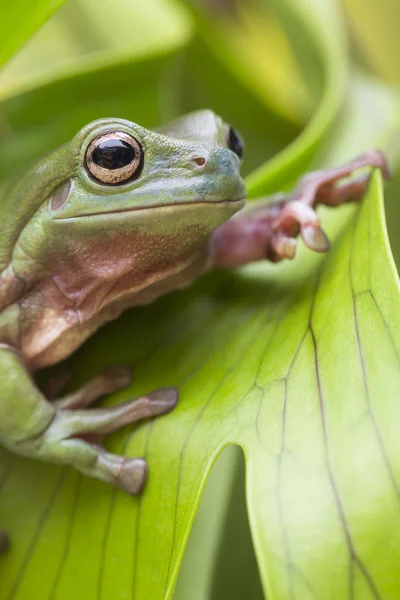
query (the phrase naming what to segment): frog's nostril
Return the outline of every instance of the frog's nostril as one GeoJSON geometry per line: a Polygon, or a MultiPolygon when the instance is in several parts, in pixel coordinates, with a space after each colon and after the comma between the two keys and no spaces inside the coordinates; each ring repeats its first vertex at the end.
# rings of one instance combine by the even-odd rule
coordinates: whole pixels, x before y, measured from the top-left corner
{"type": "Polygon", "coordinates": [[[201,167],[205,165],[206,163],[206,159],[203,157],[200,156],[198,157],[193,158],[193,162],[198,166],[201,167]]]}

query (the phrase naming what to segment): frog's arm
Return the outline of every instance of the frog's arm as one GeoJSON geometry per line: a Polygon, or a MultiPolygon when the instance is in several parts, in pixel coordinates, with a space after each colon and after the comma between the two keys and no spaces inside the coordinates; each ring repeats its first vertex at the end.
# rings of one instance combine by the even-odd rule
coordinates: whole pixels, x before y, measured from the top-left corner
{"type": "Polygon", "coordinates": [[[365,167],[375,167],[381,169],[384,177],[389,178],[389,172],[384,155],[380,152],[372,150],[338,168],[313,172],[305,176],[292,194],[288,196],[280,195],[273,200],[253,202],[228,221],[217,228],[212,235],[210,249],[210,261],[212,267],[235,267],[254,261],[266,259],[276,262],[286,258],[294,258],[296,249],[296,237],[300,232],[304,242],[312,251],[323,252],[329,250],[329,242],[320,225],[320,220],[313,209],[319,204],[335,207],[344,203],[359,201],[365,193],[369,183],[370,175],[364,174],[338,186],[334,184],[342,179],[352,175],[355,170],[365,167]]]}
{"type": "Polygon", "coordinates": [[[0,379],[3,383],[0,401],[0,442],[7,448],[17,453],[45,460],[73,466],[82,472],[103,481],[117,485],[132,494],[137,494],[142,488],[146,480],[146,464],[143,458],[129,458],[109,453],[99,444],[103,436],[135,421],[169,412],[175,406],[177,399],[177,392],[174,387],[158,390],[146,396],[109,408],[97,408],[86,410],[98,397],[126,386],[129,380],[126,371],[115,367],[77,391],[51,404],[36,386],[19,355],[13,350],[3,346],[0,350],[0,379]]]}

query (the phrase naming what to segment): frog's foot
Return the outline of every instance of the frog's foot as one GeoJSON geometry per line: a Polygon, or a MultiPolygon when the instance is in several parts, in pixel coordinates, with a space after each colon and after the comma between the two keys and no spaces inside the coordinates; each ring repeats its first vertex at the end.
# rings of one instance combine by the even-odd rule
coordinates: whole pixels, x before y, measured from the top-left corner
{"type": "Polygon", "coordinates": [[[355,178],[348,179],[358,168],[375,167],[381,170],[385,178],[389,178],[389,171],[384,155],[378,151],[371,150],[339,168],[317,171],[309,174],[302,178],[294,192],[288,196],[279,193],[273,200],[262,200],[251,203],[232,218],[218,227],[212,235],[210,245],[210,267],[235,267],[254,261],[268,259],[274,262],[287,258],[294,258],[296,251],[296,237],[300,233],[306,245],[315,252],[326,252],[329,248],[329,242],[320,224],[320,220],[315,211],[317,205],[337,206],[349,202],[359,201],[367,190],[370,174],[363,174],[355,178]]]}
{"type": "Polygon", "coordinates": [[[141,458],[129,458],[109,453],[98,443],[103,436],[119,429],[124,426],[146,418],[154,417],[171,411],[176,405],[178,394],[176,388],[166,388],[157,390],[145,396],[110,408],[76,409],[76,407],[86,406],[98,397],[99,386],[104,394],[104,381],[108,386],[107,390],[116,389],[117,382],[126,385],[127,372],[109,371],[107,378],[103,375],[93,380],[83,388],[55,404],[56,410],[53,419],[47,428],[34,442],[40,457],[73,466],[85,474],[119,486],[132,495],[138,494],[146,482],[147,468],[145,460],[141,458]]]}
{"type": "Polygon", "coordinates": [[[117,485],[132,494],[137,494],[145,484],[147,468],[143,458],[130,458],[109,453],[98,443],[102,437],[124,426],[143,419],[164,414],[172,410],[177,403],[178,391],[174,388],[160,389],[136,399],[108,408],[84,408],[96,399],[100,394],[123,387],[128,383],[130,376],[126,370],[114,367],[73,394],[53,403],[49,402],[35,385],[19,354],[10,349],[0,348],[0,373],[10,384],[4,388],[0,409],[0,442],[8,449],[23,455],[74,467],[84,473],[109,483],[117,485]]]}
{"type": "Polygon", "coordinates": [[[1,554],[6,551],[9,547],[9,539],[7,535],[4,531],[0,530],[0,554],[1,554]]]}
{"type": "Polygon", "coordinates": [[[320,221],[314,209],[319,204],[324,204],[328,206],[337,206],[345,203],[360,201],[368,188],[370,177],[370,173],[364,174],[350,180],[342,181],[352,175],[356,170],[367,167],[379,168],[385,178],[389,178],[390,174],[386,159],[382,152],[375,150],[371,150],[340,167],[331,169],[316,171],[305,176],[301,179],[297,188],[286,200],[279,201],[274,205],[280,209],[271,226],[271,234],[268,241],[267,252],[267,257],[274,261],[278,261],[284,258],[293,258],[296,250],[296,242],[295,237],[300,233],[305,244],[312,250],[318,252],[326,252],[330,247],[329,241],[321,226],[320,221]]]}

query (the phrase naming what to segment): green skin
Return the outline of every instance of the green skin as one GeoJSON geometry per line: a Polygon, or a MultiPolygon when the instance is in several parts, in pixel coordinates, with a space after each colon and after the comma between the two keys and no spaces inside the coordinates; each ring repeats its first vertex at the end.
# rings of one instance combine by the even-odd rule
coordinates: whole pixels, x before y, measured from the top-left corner
{"type": "MultiPolygon", "coordinates": [[[[274,261],[294,257],[298,232],[313,251],[326,251],[329,245],[313,209],[319,202],[333,206],[362,198],[370,175],[363,175],[339,187],[334,183],[363,166],[377,166],[387,173],[384,159],[379,152],[371,151],[341,168],[317,172],[303,180],[291,196],[255,203],[244,210],[245,187],[239,173],[240,159],[229,147],[229,127],[211,111],[201,111],[182,118],[156,133],[126,120],[102,119],[87,125],[69,142],[35,165],[23,176],[0,187],[0,373],[2,384],[0,404],[0,443],[16,453],[73,466],[85,474],[119,486],[132,494],[138,494],[146,481],[146,462],[141,458],[128,458],[108,453],[99,443],[103,436],[129,423],[171,411],[177,400],[177,390],[169,387],[109,409],[86,408],[101,396],[129,384],[130,373],[122,367],[113,367],[76,392],[52,401],[62,381],[51,381],[47,396],[38,389],[32,377],[36,369],[57,363],[67,357],[104,323],[117,317],[126,308],[147,303],[174,289],[185,287],[205,272],[215,267],[231,267],[266,258],[274,261]],[[117,131],[127,133],[135,137],[143,149],[143,169],[135,179],[115,186],[94,180],[88,169],[86,154],[91,143],[100,134],[117,131]]],[[[6,537],[0,531],[0,545],[6,546],[6,537]]]]}

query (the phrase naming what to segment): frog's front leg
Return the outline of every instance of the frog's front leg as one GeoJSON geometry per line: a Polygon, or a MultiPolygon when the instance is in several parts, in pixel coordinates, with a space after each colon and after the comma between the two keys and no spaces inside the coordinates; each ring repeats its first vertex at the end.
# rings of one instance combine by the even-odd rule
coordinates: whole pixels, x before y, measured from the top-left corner
{"type": "Polygon", "coordinates": [[[35,385],[31,377],[17,353],[3,347],[0,352],[0,376],[3,383],[0,400],[0,443],[15,452],[32,457],[72,466],[90,476],[118,486],[133,495],[139,493],[146,481],[147,469],[145,460],[141,458],[130,458],[109,453],[98,442],[105,435],[133,422],[166,413],[173,409],[177,400],[177,390],[173,388],[160,389],[140,398],[109,408],[83,409],[106,392],[120,388],[128,383],[126,371],[114,368],[104,375],[97,378],[76,392],[52,403],[48,401],[35,385]]]}
{"type": "Polygon", "coordinates": [[[385,157],[380,151],[370,150],[339,168],[316,171],[308,174],[302,178],[294,192],[287,196],[281,194],[273,200],[255,201],[228,221],[217,228],[213,234],[211,241],[211,263],[213,267],[234,267],[266,258],[274,262],[287,258],[294,258],[296,250],[296,236],[300,233],[305,244],[312,250],[322,252],[329,250],[329,242],[320,224],[320,220],[314,210],[317,205],[337,206],[349,202],[359,201],[366,192],[370,178],[370,173],[364,174],[345,182],[340,181],[350,176],[357,170],[364,167],[375,167],[380,169],[385,178],[389,178],[389,171],[385,157]]]}

